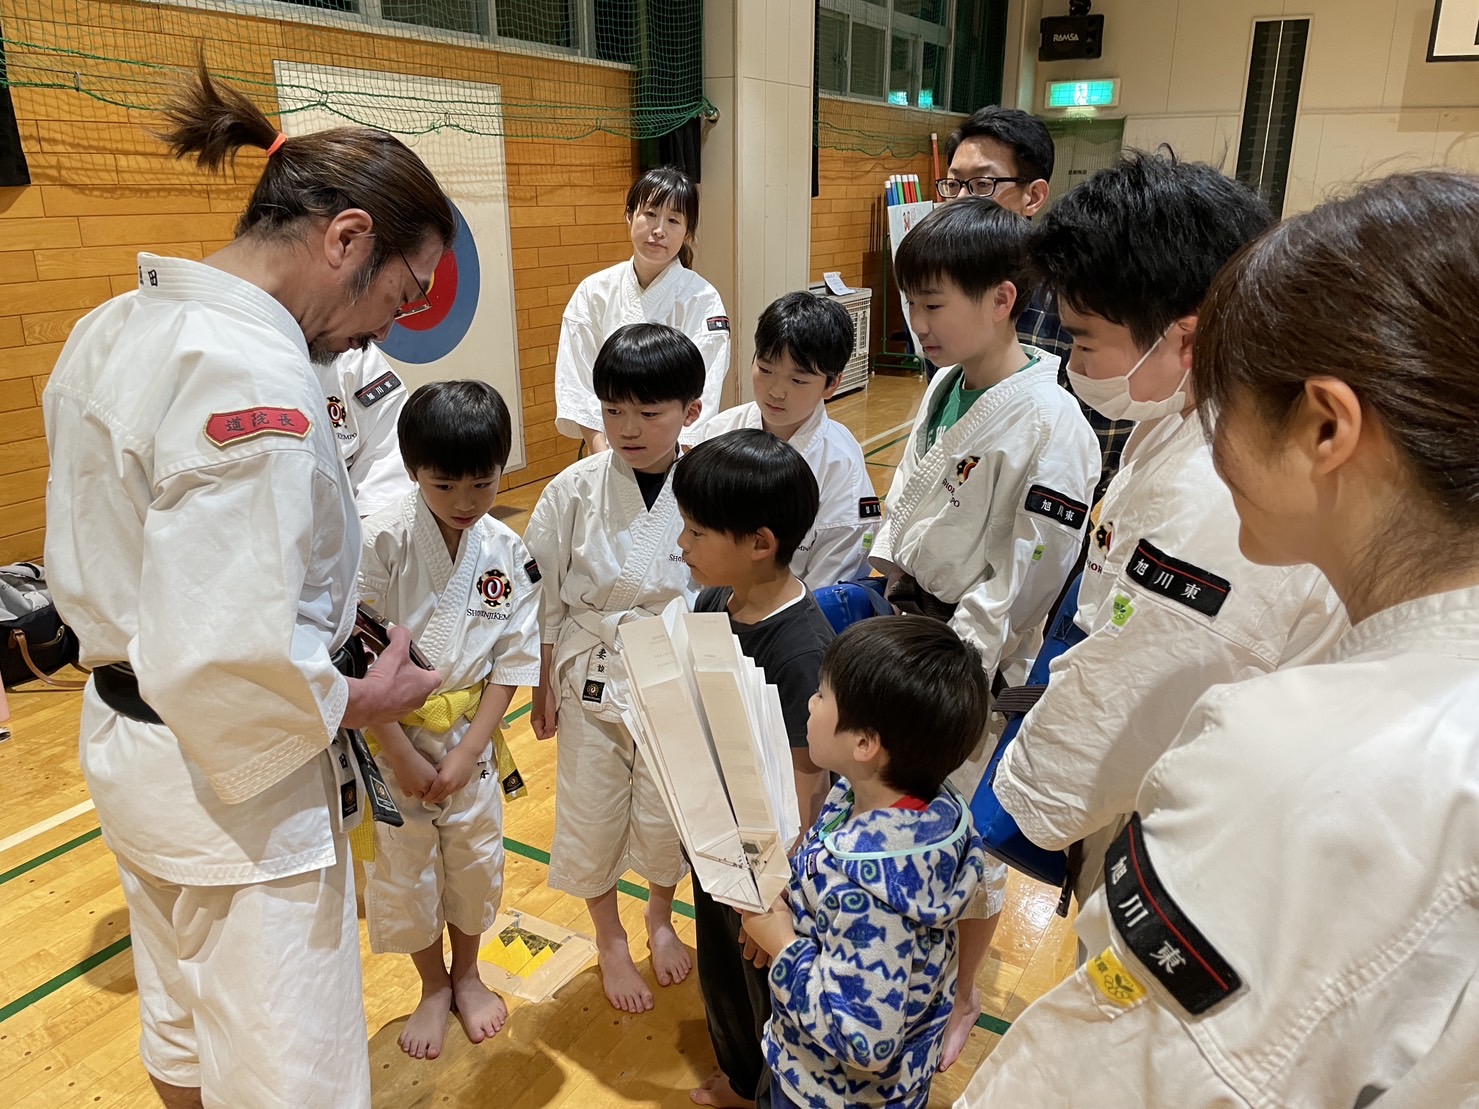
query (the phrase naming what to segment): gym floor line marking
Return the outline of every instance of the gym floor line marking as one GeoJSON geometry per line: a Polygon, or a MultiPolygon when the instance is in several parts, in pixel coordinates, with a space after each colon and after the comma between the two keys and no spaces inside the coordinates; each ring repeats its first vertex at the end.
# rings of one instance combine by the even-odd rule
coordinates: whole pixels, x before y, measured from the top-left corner
{"type": "Polygon", "coordinates": [[[872,436],[858,444],[862,449],[866,450],[873,444],[880,440],[912,427],[914,422],[912,418],[872,436]]]}
{"type": "Polygon", "coordinates": [[[887,442],[873,448],[865,452],[865,459],[871,458],[874,455],[879,453],[908,439],[911,433],[906,431],[905,433],[887,442]]]}
{"type": "Polygon", "coordinates": [[[93,811],[94,804],[90,799],[36,823],[29,827],[0,841],[0,853],[7,851],[83,814],[93,811]]]}
{"type": "Polygon", "coordinates": [[[101,830],[98,826],[38,856],[9,870],[0,873],[0,886],[76,848],[101,836],[101,830]]]}

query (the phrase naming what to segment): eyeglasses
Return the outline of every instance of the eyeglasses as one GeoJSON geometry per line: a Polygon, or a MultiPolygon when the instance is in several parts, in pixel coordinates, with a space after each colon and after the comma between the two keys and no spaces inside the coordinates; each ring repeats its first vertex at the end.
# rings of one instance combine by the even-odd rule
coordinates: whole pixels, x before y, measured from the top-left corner
{"type": "Polygon", "coordinates": [[[408,302],[398,307],[394,312],[393,320],[400,320],[430,310],[433,306],[429,298],[429,286],[423,285],[401,250],[397,250],[397,254],[402,260],[421,294],[421,298],[416,301],[408,302]]]}
{"type": "Polygon", "coordinates": [[[1021,177],[1003,177],[981,176],[964,181],[953,178],[938,179],[935,183],[937,193],[941,198],[948,199],[957,198],[963,190],[974,197],[991,197],[1002,184],[1021,184],[1029,182],[1031,178],[1021,177]]]}

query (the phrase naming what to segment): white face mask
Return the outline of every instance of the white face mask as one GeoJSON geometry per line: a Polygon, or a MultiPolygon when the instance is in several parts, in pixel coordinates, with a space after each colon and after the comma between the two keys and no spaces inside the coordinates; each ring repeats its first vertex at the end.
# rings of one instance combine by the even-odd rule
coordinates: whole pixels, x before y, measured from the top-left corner
{"type": "Polygon", "coordinates": [[[1141,367],[1175,326],[1174,322],[1140,358],[1125,375],[1099,379],[1089,377],[1070,368],[1067,372],[1074,394],[1083,402],[1108,419],[1117,420],[1146,421],[1181,412],[1186,406],[1188,400],[1184,391],[1190,370],[1184,374],[1175,391],[1165,399],[1152,401],[1138,400],[1132,397],[1130,390],[1130,379],[1141,367]]]}

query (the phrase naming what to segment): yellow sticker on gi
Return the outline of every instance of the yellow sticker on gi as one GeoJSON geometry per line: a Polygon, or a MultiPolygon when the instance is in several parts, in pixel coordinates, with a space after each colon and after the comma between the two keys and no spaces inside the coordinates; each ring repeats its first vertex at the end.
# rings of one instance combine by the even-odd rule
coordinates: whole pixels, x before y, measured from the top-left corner
{"type": "Polygon", "coordinates": [[[1032,562],[1038,562],[1042,559],[1045,549],[1043,544],[1037,544],[1032,557],[1032,562]]]}
{"type": "Polygon", "coordinates": [[[1118,1006],[1127,1008],[1133,1005],[1145,996],[1145,990],[1129,973],[1111,949],[1107,947],[1101,954],[1087,961],[1086,970],[1089,978],[1095,986],[1109,1001],[1118,1006]]]}
{"type": "Polygon", "coordinates": [[[1118,593],[1113,597],[1110,624],[1114,629],[1123,630],[1136,611],[1130,597],[1123,593],[1118,593]]]}

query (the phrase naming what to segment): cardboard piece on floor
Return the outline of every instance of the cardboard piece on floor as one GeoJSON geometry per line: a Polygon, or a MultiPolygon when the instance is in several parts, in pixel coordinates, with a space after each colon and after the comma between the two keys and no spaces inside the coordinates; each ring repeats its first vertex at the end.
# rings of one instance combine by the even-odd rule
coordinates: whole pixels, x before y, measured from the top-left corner
{"type": "Polygon", "coordinates": [[[537,1003],[548,999],[582,970],[597,953],[594,941],[585,935],[515,910],[498,915],[492,928],[481,936],[479,955],[485,984],[499,994],[515,996],[525,1001],[537,1003]]]}
{"type": "Polygon", "coordinates": [[[724,614],[691,614],[682,599],[675,599],[660,616],[626,623],[619,632],[632,695],[626,722],[661,787],[666,804],[699,880],[714,899],[737,908],[765,912],[790,880],[786,849],[799,835],[799,817],[787,735],[776,690],[741,651],[724,614]]]}

